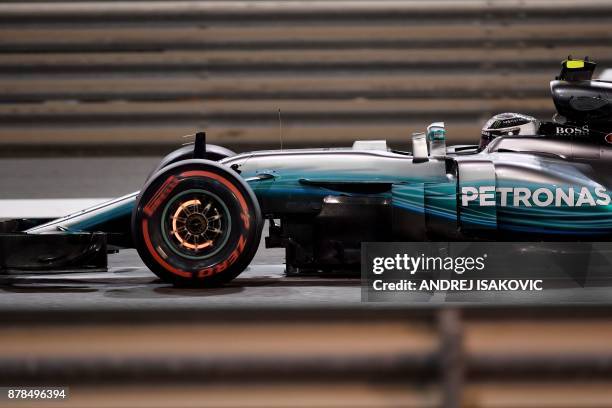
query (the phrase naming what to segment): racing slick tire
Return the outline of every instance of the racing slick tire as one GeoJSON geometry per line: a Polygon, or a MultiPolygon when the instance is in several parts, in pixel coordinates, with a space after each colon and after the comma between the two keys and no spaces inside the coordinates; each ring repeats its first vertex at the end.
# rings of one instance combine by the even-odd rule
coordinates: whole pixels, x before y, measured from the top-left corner
{"type": "Polygon", "coordinates": [[[263,227],[263,220],[257,199],[248,184],[232,170],[209,160],[193,159],[175,163],[160,170],[148,180],[138,196],[132,215],[132,231],[134,244],[143,262],[160,278],[177,286],[200,287],[214,287],[229,282],[241,273],[250,263],[258,247],[263,227]]]}

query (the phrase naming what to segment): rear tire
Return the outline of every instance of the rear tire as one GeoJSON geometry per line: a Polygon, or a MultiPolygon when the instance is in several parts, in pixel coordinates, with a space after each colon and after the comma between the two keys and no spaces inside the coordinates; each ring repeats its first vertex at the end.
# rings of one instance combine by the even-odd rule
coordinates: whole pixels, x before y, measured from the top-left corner
{"type": "Polygon", "coordinates": [[[257,200],[249,185],[232,170],[209,160],[184,160],[161,169],[150,178],[139,194],[132,216],[132,230],[135,246],[144,263],[161,279],[179,286],[219,286],[235,278],[249,265],[258,247],[263,226],[261,211],[257,200]]]}

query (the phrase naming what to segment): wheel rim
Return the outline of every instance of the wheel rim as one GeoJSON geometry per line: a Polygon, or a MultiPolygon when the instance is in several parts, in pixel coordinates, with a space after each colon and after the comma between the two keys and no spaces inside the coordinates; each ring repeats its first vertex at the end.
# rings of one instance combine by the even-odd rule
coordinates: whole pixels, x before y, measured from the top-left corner
{"type": "Polygon", "coordinates": [[[170,200],[165,207],[162,216],[162,234],[165,241],[173,252],[183,257],[199,260],[209,258],[222,249],[229,237],[231,226],[231,220],[228,208],[218,196],[207,191],[194,189],[182,192],[170,200]]]}

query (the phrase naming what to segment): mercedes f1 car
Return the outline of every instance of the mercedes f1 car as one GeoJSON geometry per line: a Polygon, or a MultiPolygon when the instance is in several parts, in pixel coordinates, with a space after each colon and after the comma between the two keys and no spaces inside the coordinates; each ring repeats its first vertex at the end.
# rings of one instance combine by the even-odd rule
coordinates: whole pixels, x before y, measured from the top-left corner
{"type": "Polygon", "coordinates": [[[259,245],[265,219],[270,222],[265,246],[285,248],[287,272],[347,270],[359,265],[362,241],[483,240],[612,240],[612,170],[612,82],[593,80],[594,61],[569,59],[563,62],[561,73],[550,85],[557,113],[552,121],[540,121],[527,115],[506,113],[494,116],[483,128],[479,145],[446,146],[444,123],[433,123],[425,133],[413,135],[413,152],[396,151],[387,147],[386,141],[358,141],[350,148],[259,151],[239,154],[205,143],[205,134],[198,133],[194,144],[176,150],[163,159],[139,192],[36,226],[14,219],[11,232],[6,225],[3,248],[5,269],[20,262],[30,268],[60,268],[75,262],[95,264],[102,251],[135,247],[145,264],[164,281],[185,286],[216,286],[232,280],[249,265],[259,245]],[[35,256],[20,257],[17,243],[29,242],[29,253],[39,251],[35,256]]]}

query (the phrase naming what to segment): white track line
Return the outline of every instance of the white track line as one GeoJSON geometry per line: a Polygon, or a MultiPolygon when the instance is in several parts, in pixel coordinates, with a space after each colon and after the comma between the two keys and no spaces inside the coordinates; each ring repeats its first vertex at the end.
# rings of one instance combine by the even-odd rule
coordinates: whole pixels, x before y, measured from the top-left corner
{"type": "Polygon", "coordinates": [[[0,199],[0,219],[5,218],[57,218],[94,206],[109,200],[108,198],[86,198],[82,199],[0,199]]]}
{"type": "Polygon", "coordinates": [[[608,81],[612,81],[612,69],[607,69],[603,71],[599,77],[600,80],[608,81]]]}

